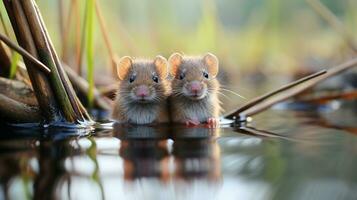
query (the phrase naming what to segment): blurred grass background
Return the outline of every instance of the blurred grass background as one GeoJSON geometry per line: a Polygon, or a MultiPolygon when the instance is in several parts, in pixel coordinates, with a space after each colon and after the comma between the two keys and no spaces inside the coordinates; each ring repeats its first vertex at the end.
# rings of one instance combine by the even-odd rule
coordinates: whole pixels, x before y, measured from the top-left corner
{"type": "MultiPolygon", "coordinates": [[[[226,72],[228,81],[224,86],[241,94],[249,99],[292,79],[294,73],[306,70],[315,70],[319,67],[331,66],[355,55],[346,43],[341,35],[329,25],[303,0],[273,0],[269,1],[263,0],[98,0],[113,50],[119,57],[127,55],[135,57],[147,57],[151,58],[158,54],[168,57],[174,52],[181,52],[185,54],[201,54],[207,52],[211,52],[217,55],[220,60],[221,71],[226,72]]],[[[83,24],[89,23],[85,21],[86,3],[93,1],[77,0],[39,0],[37,1],[57,51],[65,54],[61,55],[72,67],[76,65],[76,54],[78,54],[78,29],[83,30],[83,24]],[[76,1],[77,6],[69,20],[67,16],[76,1]],[[63,42],[63,37],[67,37],[67,42],[63,42]]],[[[89,75],[89,80],[93,75],[97,85],[104,85],[113,82],[110,57],[99,26],[98,17],[94,16],[91,28],[85,28],[90,31],[88,41],[82,40],[88,55],[83,54],[83,65],[90,68],[83,67],[84,78],[87,70],[94,68],[89,75]]],[[[357,0],[321,0],[338,18],[350,32],[356,35],[357,23],[357,0]]],[[[226,109],[241,104],[244,100],[235,97],[227,93],[228,98],[222,98],[226,105],[226,109]]],[[[82,33],[81,38],[87,35],[89,33],[82,33]]]]}

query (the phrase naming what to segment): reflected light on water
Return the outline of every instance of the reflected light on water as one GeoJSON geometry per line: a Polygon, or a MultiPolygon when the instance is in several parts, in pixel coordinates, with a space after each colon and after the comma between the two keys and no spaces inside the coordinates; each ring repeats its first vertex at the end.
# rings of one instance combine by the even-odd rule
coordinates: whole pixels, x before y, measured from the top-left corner
{"type": "Polygon", "coordinates": [[[357,195],[357,177],[355,171],[357,164],[356,153],[357,137],[346,130],[326,127],[327,119],[314,114],[302,115],[301,113],[276,111],[269,114],[269,118],[263,115],[254,119],[251,124],[262,128],[244,127],[228,127],[213,129],[202,127],[190,128],[178,126],[173,127],[161,126],[125,126],[115,125],[113,130],[98,130],[91,136],[79,137],[66,131],[67,137],[52,136],[42,137],[21,136],[4,138],[0,142],[0,172],[1,182],[0,199],[156,199],[298,199],[355,199],[357,195]]]}

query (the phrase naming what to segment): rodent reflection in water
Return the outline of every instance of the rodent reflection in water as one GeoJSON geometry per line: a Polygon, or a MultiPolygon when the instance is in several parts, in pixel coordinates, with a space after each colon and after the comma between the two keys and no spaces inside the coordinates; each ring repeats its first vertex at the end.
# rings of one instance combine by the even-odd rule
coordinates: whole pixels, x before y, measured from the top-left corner
{"type": "Polygon", "coordinates": [[[218,129],[211,129],[198,127],[194,128],[176,127],[174,133],[172,128],[159,126],[155,127],[145,126],[125,126],[117,125],[114,130],[116,135],[122,141],[119,152],[124,161],[124,179],[128,181],[133,181],[137,179],[144,178],[155,177],[164,182],[171,180],[182,180],[205,179],[212,181],[218,181],[221,175],[220,168],[220,162],[219,147],[215,140],[215,135],[218,135],[218,129]]]}

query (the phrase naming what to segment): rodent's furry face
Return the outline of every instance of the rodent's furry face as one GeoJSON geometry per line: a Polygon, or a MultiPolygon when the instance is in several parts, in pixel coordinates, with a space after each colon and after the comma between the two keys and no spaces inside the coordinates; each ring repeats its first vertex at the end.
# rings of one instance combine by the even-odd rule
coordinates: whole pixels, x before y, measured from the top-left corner
{"type": "MultiPolygon", "coordinates": [[[[217,66],[210,66],[204,59],[204,57],[181,57],[180,61],[176,68],[170,73],[175,77],[172,83],[172,92],[174,96],[183,96],[192,100],[199,100],[204,98],[210,94],[214,92],[218,92],[219,88],[219,83],[215,77],[218,69],[213,71],[211,67],[219,67],[217,66]]],[[[170,59],[171,68],[174,64],[170,57],[170,59]]]]}
{"type": "Polygon", "coordinates": [[[121,71],[122,74],[120,74],[122,80],[120,81],[119,86],[120,84],[118,95],[119,95],[129,102],[144,103],[142,104],[160,102],[165,99],[166,99],[170,92],[170,88],[167,79],[167,68],[166,70],[166,74],[161,67],[168,68],[165,66],[158,66],[155,61],[149,60],[135,60],[131,62],[130,67],[127,68],[127,71],[121,71]]]}

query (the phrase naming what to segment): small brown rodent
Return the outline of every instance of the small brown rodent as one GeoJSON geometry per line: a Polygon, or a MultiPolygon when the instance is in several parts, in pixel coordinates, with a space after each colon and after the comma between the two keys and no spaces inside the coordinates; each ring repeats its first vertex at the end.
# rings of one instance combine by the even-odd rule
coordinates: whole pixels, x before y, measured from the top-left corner
{"type": "Polygon", "coordinates": [[[197,125],[205,122],[216,125],[218,123],[218,119],[221,109],[220,102],[218,96],[220,85],[217,79],[215,78],[219,69],[217,57],[209,52],[203,56],[190,57],[182,55],[178,53],[175,53],[169,57],[170,73],[174,78],[171,84],[172,90],[172,94],[170,98],[170,107],[171,119],[173,122],[184,123],[187,125],[197,125]]]}
{"type": "Polygon", "coordinates": [[[154,60],[134,59],[127,56],[121,58],[117,67],[117,74],[119,78],[119,85],[112,115],[114,119],[121,123],[145,124],[156,123],[162,123],[170,121],[167,111],[166,100],[170,93],[170,84],[167,79],[168,75],[168,64],[166,59],[161,56],[157,56],[154,60]]]}

